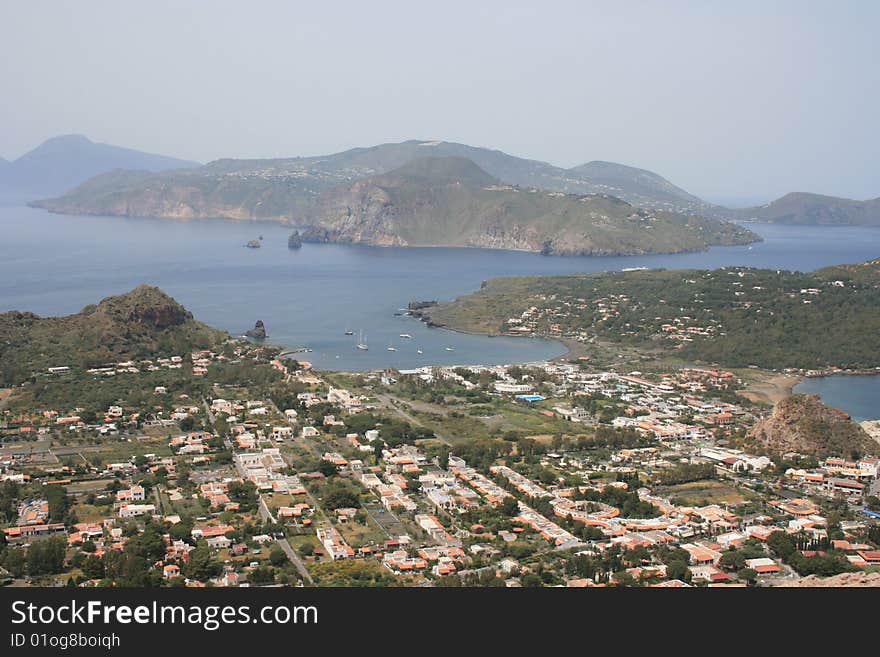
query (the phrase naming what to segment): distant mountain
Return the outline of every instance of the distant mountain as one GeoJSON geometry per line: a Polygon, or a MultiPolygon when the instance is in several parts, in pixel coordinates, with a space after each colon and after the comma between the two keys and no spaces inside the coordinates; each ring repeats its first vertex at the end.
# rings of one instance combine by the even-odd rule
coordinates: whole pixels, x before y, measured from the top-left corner
{"type": "Polygon", "coordinates": [[[880,225],[880,198],[862,201],[802,192],[788,194],[766,205],[739,211],[741,218],[773,223],[813,225],[880,225]]]}
{"type": "Polygon", "coordinates": [[[707,203],[674,185],[664,178],[653,172],[611,162],[593,161],[568,170],[599,186],[607,186],[606,193],[624,198],[634,204],[654,204],[666,202],[673,206],[685,204],[682,209],[698,211],[706,209],[707,203]]]}
{"type": "Polygon", "coordinates": [[[608,194],[642,207],[709,216],[726,216],[724,209],[703,202],[653,173],[609,163],[592,163],[569,170],[538,161],[515,157],[499,151],[448,142],[412,140],[350,150],[326,156],[248,160],[220,159],[197,169],[160,173],[150,176],[104,175],[90,181],[88,187],[77,189],[60,198],[41,201],[35,205],[60,213],[176,217],[226,217],[238,219],[271,219],[302,224],[321,192],[339,184],[389,172],[415,159],[427,157],[457,157],[469,159],[484,171],[505,183],[573,194],[608,194]]]}
{"type": "Polygon", "coordinates": [[[68,191],[96,175],[117,169],[143,170],[155,172],[164,170],[197,167],[198,163],[95,142],[81,135],[66,135],[50,139],[14,161],[0,165],[0,194],[3,198],[24,201],[58,195],[68,191]]]}
{"type": "Polygon", "coordinates": [[[72,368],[93,367],[128,359],[186,354],[193,348],[212,347],[226,339],[228,335],[196,321],[184,307],[156,287],[142,285],[127,293],[106,298],[96,305],[86,306],[80,313],[68,316],[43,318],[31,313],[15,311],[0,313],[0,385],[20,384],[34,373],[46,373],[48,367],[68,366],[72,368]]]}
{"type": "Polygon", "coordinates": [[[605,195],[575,195],[504,184],[465,157],[429,157],[416,159],[388,173],[341,185],[321,193],[310,213],[310,225],[302,235],[304,241],[365,243],[386,246],[461,246],[523,250],[562,255],[595,254],[633,254],[704,249],[711,244],[746,243],[757,239],[754,234],[732,223],[661,211],[637,208],[617,198],[605,195]]]}

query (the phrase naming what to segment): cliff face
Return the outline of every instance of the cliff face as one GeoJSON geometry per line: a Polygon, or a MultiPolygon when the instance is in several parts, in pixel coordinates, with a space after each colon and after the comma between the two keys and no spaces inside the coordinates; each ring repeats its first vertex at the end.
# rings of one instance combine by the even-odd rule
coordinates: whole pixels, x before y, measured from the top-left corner
{"type": "Polygon", "coordinates": [[[384,189],[367,181],[360,181],[345,189],[341,189],[336,193],[325,197],[319,211],[320,219],[318,223],[307,228],[302,235],[303,240],[315,242],[357,242],[385,246],[406,246],[407,242],[396,231],[397,211],[388,192],[384,189]]]}
{"type": "Polygon", "coordinates": [[[860,455],[880,453],[880,445],[869,437],[865,431],[842,410],[825,406],[818,395],[796,394],[778,402],[771,415],[758,421],[746,438],[756,446],[773,453],[796,452],[815,455],[819,457],[838,456],[849,458],[860,455]]]}
{"type": "Polygon", "coordinates": [[[335,187],[321,194],[310,214],[311,226],[303,233],[303,240],[322,242],[354,242],[385,246],[461,246],[521,250],[562,255],[602,255],[701,250],[713,244],[744,243],[758,239],[753,233],[732,223],[638,208],[609,196],[579,196],[504,185],[465,158],[428,158],[416,160],[392,172],[335,187]]]}

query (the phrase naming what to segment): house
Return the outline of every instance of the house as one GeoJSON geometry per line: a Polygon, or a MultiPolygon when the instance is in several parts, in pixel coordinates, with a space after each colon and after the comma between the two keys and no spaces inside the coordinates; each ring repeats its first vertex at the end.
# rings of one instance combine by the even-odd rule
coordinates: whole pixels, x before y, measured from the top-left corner
{"type": "Polygon", "coordinates": [[[215,536],[205,539],[208,546],[215,549],[225,549],[231,547],[232,541],[224,535],[219,536],[215,536]]]}
{"type": "Polygon", "coordinates": [[[748,559],[745,562],[746,567],[751,569],[760,574],[769,574],[781,572],[780,566],[772,559],[765,557],[760,558],[748,559]]]}
{"type": "Polygon", "coordinates": [[[132,485],[130,488],[118,491],[116,497],[118,501],[141,502],[145,500],[145,491],[143,487],[139,485],[132,485]]]}
{"type": "Polygon", "coordinates": [[[145,514],[152,514],[157,510],[154,504],[133,504],[123,503],[118,510],[118,516],[122,518],[130,518],[145,514]]]}
{"type": "Polygon", "coordinates": [[[723,554],[717,550],[711,549],[701,544],[687,543],[680,546],[688,553],[692,564],[711,564],[716,565],[723,554]]]}
{"type": "Polygon", "coordinates": [[[169,579],[180,576],[181,571],[179,567],[175,564],[169,564],[163,567],[163,578],[169,579]]]}

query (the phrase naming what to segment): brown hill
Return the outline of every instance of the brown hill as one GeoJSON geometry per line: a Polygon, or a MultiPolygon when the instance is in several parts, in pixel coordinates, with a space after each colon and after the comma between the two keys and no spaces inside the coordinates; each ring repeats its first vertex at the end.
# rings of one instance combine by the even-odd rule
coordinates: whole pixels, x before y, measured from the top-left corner
{"type": "Polygon", "coordinates": [[[824,405],[818,395],[796,394],[778,402],[771,415],[758,421],[746,438],[751,445],[772,453],[798,452],[819,457],[838,456],[850,458],[868,453],[875,454],[880,453],[880,446],[844,411],[824,405]]]}

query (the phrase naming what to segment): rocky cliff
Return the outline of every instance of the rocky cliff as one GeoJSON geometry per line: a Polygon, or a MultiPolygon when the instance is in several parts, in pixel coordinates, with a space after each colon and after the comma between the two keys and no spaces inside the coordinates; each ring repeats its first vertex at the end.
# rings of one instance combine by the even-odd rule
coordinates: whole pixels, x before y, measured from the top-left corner
{"type": "Polygon", "coordinates": [[[759,448],[772,453],[798,452],[819,457],[838,456],[850,458],[866,454],[880,454],[880,446],[844,411],[824,405],[818,395],[796,394],[778,402],[771,415],[758,421],[747,436],[747,441],[759,448]]]}
{"type": "Polygon", "coordinates": [[[505,185],[466,158],[445,157],[417,159],[392,172],[333,187],[320,195],[310,215],[311,225],[302,233],[305,241],[364,243],[383,246],[458,246],[522,250],[560,255],[606,255],[699,250],[714,244],[745,243],[759,239],[748,230],[728,222],[635,207],[617,198],[601,195],[573,195],[505,185]]]}

